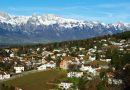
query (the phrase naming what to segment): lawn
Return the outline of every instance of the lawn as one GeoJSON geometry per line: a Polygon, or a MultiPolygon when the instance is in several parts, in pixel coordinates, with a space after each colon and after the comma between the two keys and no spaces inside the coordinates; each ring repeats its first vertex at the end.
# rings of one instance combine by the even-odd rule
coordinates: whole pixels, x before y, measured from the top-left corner
{"type": "Polygon", "coordinates": [[[48,81],[52,81],[56,79],[59,79],[64,78],[66,73],[62,71],[56,70],[50,70],[48,71],[44,71],[31,74],[26,75],[20,78],[16,78],[12,80],[10,80],[3,82],[5,85],[11,85],[19,87],[23,89],[24,90],[48,90],[52,88],[54,86],[50,86],[46,84],[48,81]]]}

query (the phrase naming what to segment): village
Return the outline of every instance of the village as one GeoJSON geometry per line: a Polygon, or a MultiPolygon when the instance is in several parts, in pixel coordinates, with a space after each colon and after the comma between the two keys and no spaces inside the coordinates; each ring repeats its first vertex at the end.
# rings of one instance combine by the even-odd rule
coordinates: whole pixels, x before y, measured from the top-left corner
{"type": "MultiPolygon", "coordinates": [[[[119,85],[123,83],[121,79],[119,79],[115,78],[114,73],[116,69],[117,68],[111,65],[110,65],[112,58],[109,57],[107,51],[109,48],[113,48],[123,53],[126,52],[130,52],[130,40],[126,40],[122,39],[118,40],[113,40],[111,38],[107,39],[102,39],[98,41],[91,41],[94,43],[99,43],[97,44],[93,44],[91,48],[79,47],[75,46],[67,48],[68,47],[60,48],[62,47],[56,48],[51,49],[53,50],[49,50],[48,47],[37,47],[33,48],[29,47],[30,48],[23,47],[22,49],[20,48],[2,48],[0,52],[0,81],[7,80],[16,75],[23,74],[21,73],[26,72],[34,70],[39,71],[43,71],[55,69],[58,69],[67,71],[66,78],[77,78],[86,77],[84,78],[88,81],[90,81],[96,78],[100,78],[100,80],[104,80],[105,79],[109,85],[119,85]],[[102,75],[103,72],[105,72],[106,73],[102,75]]],[[[71,90],[72,87],[73,89],[75,84],[73,82],[64,80],[64,81],[56,84],[58,84],[58,88],[60,88],[64,90],[71,90]]],[[[75,87],[77,88],[73,90],[78,90],[78,87],[75,87]]],[[[122,68],[125,69],[125,68],[126,67],[122,68]]]]}

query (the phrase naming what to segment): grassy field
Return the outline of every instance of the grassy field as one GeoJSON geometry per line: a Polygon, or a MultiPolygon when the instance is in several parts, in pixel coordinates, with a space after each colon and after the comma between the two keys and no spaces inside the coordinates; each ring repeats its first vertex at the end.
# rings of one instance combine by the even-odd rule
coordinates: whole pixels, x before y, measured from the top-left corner
{"type": "Polygon", "coordinates": [[[23,89],[24,90],[48,90],[52,88],[53,87],[46,84],[48,81],[56,80],[54,79],[59,79],[65,77],[65,75],[66,73],[62,71],[54,70],[50,70],[48,71],[44,71],[31,74],[25,75],[23,77],[19,78],[17,78],[3,82],[5,85],[11,85],[19,87],[23,89]]]}

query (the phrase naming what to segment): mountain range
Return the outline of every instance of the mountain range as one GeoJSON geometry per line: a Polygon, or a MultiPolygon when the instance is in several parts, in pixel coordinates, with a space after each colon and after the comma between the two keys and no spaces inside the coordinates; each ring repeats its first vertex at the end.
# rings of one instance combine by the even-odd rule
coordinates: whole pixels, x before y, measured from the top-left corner
{"type": "Polygon", "coordinates": [[[122,32],[129,31],[130,29],[130,24],[128,23],[120,23],[122,22],[106,24],[101,22],[95,21],[77,20],[73,19],[69,19],[65,18],[55,15],[51,14],[45,15],[41,15],[23,16],[18,16],[10,15],[6,13],[0,13],[0,44],[12,44],[37,43],[58,42],[57,41],[77,40],[89,38],[99,36],[111,34],[121,33],[122,32]]]}

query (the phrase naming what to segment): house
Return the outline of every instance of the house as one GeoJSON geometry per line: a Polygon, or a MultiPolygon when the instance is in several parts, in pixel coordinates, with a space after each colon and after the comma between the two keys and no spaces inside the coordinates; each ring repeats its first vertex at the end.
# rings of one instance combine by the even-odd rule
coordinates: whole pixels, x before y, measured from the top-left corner
{"type": "Polygon", "coordinates": [[[84,71],[94,76],[99,75],[101,68],[102,67],[94,68],[91,66],[86,66],[82,65],[80,69],[82,71],[84,71]]]}
{"type": "Polygon", "coordinates": [[[64,60],[63,59],[60,63],[60,68],[63,69],[68,69],[68,61],[64,60]]]}
{"type": "Polygon", "coordinates": [[[72,78],[72,77],[76,77],[79,78],[83,76],[83,72],[69,72],[68,74],[67,72],[67,77],[72,78]]]}
{"type": "Polygon", "coordinates": [[[96,56],[94,55],[90,55],[89,58],[90,61],[92,61],[96,60],[96,56]]]}
{"type": "Polygon", "coordinates": [[[54,49],[53,52],[58,52],[58,53],[62,51],[58,49],[54,49]]]}
{"type": "Polygon", "coordinates": [[[110,72],[109,72],[107,73],[106,74],[107,78],[113,78],[114,77],[114,73],[110,72]]]}
{"type": "Polygon", "coordinates": [[[73,85],[73,83],[72,83],[60,82],[62,83],[58,84],[58,87],[64,90],[69,90],[73,85]]]}
{"type": "Polygon", "coordinates": [[[40,48],[37,48],[37,51],[40,51],[40,48]]]}
{"type": "Polygon", "coordinates": [[[85,48],[80,47],[79,50],[81,51],[85,50],[85,48]]]}
{"type": "Polygon", "coordinates": [[[13,52],[11,55],[10,53],[10,57],[14,57],[14,56],[13,52]]]}
{"type": "Polygon", "coordinates": [[[43,51],[42,54],[42,56],[47,56],[51,54],[49,51],[43,51]]]}
{"type": "Polygon", "coordinates": [[[56,59],[56,56],[54,55],[51,56],[52,59],[56,59]]]}
{"type": "Polygon", "coordinates": [[[119,85],[123,83],[124,82],[120,79],[115,79],[114,77],[114,73],[113,72],[110,72],[106,73],[106,75],[108,79],[108,84],[112,84],[119,85]]]}
{"type": "Polygon", "coordinates": [[[96,51],[96,49],[92,48],[91,47],[88,51],[91,53],[97,52],[96,51]]]}
{"type": "Polygon", "coordinates": [[[77,65],[82,64],[86,63],[84,62],[86,61],[82,59],[85,59],[83,57],[77,58],[77,56],[74,60],[74,62],[75,60],[77,65]]]}
{"type": "Polygon", "coordinates": [[[94,46],[95,51],[97,48],[97,46],[94,46]]]}
{"type": "Polygon", "coordinates": [[[107,44],[103,44],[103,46],[107,47],[109,45],[107,44]]]}
{"type": "Polygon", "coordinates": [[[46,63],[46,67],[49,68],[55,68],[56,67],[56,63],[53,61],[49,61],[51,62],[46,63]]]}
{"type": "Polygon", "coordinates": [[[110,59],[100,59],[100,61],[109,62],[112,60],[110,59]]]}
{"type": "Polygon", "coordinates": [[[4,72],[5,73],[0,73],[0,80],[7,79],[11,78],[10,77],[10,74],[8,74],[4,72]]]}
{"type": "Polygon", "coordinates": [[[110,43],[113,45],[118,46],[122,46],[122,43],[118,43],[111,41],[110,43]]]}
{"type": "Polygon", "coordinates": [[[3,49],[8,53],[11,51],[8,49],[3,49]]]}
{"type": "Polygon", "coordinates": [[[68,55],[65,53],[62,54],[63,58],[64,57],[68,55]]]}
{"type": "Polygon", "coordinates": [[[24,71],[24,67],[22,66],[17,66],[19,67],[14,67],[15,71],[15,73],[22,73],[24,71]]]}
{"type": "Polygon", "coordinates": [[[111,62],[111,59],[106,59],[106,62],[111,62]]]}
{"type": "Polygon", "coordinates": [[[52,61],[45,63],[38,67],[37,66],[37,70],[46,70],[47,68],[51,68],[52,69],[56,67],[56,63],[55,63],[52,61]]]}
{"type": "Polygon", "coordinates": [[[96,75],[96,73],[95,69],[90,66],[86,66],[82,65],[80,69],[82,71],[86,71],[95,75],[96,75]]]}
{"type": "Polygon", "coordinates": [[[121,43],[125,43],[126,41],[127,40],[123,39],[119,42],[121,43]]]}
{"type": "Polygon", "coordinates": [[[100,67],[104,69],[108,69],[110,67],[107,65],[100,65],[100,67]]]}
{"type": "Polygon", "coordinates": [[[80,57],[84,57],[86,55],[80,54],[82,55],[77,55],[80,57]]]}
{"type": "Polygon", "coordinates": [[[57,58],[58,57],[62,56],[62,54],[56,54],[57,58]]]}
{"type": "Polygon", "coordinates": [[[104,42],[108,41],[105,39],[100,40],[103,42],[104,42]]]}
{"type": "Polygon", "coordinates": [[[47,62],[43,57],[41,62],[42,64],[47,63],[47,62]]]}
{"type": "Polygon", "coordinates": [[[123,83],[124,82],[120,79],[108,78],[108,84],[112,84],[119,85],[123,83]]]}
{"type": "Polygon", "coordinates": [[[46,65],[44,64],[38,67],[37,66],[37,70],[46,70],[46,65]]]}
{"type": "Polygon", "coordinates": [[[124,48],[119,48],[120,51],[124,51],[124,48]]]}

